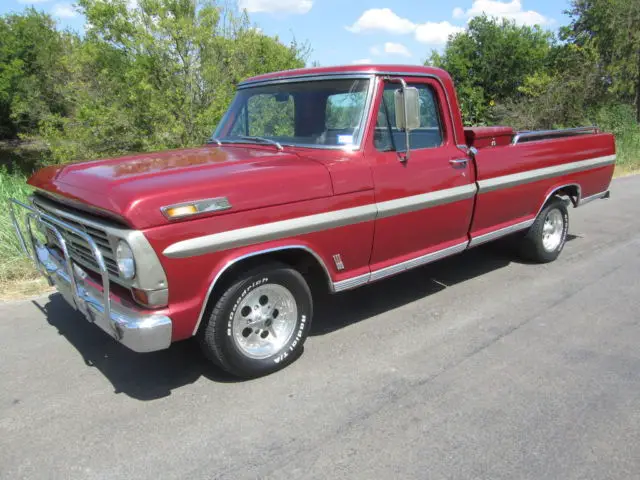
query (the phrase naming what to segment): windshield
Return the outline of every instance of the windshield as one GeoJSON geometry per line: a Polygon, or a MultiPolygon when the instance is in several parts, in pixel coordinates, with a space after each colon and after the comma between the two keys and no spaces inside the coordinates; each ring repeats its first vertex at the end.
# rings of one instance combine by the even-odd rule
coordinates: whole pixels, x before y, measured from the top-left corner
{"type": "Polygon", "coordinates": [[[255,143],[277,142],[282,145],[341,147],[357,147],[361,131],[364,127],[365,107],[370,81],[366,79],[337,79],[331,80],[302,81],[298,83],[281,83],[240,89],[226,114],[216,130],[214,138],[222,142],[255,143]]]}

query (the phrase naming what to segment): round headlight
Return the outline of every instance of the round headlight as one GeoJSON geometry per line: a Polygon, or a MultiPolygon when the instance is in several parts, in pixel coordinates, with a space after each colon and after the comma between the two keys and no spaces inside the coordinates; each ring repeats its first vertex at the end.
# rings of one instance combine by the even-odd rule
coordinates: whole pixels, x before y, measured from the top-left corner
{"type": "Polygon", "coordinates": [[[132,250],[127,243],[121,240],[117,245],[116,254],[116,258],[119,271],[123,278],[129,280],[134,278],[136,272],[135,267],[135,262],[132,250]]]}

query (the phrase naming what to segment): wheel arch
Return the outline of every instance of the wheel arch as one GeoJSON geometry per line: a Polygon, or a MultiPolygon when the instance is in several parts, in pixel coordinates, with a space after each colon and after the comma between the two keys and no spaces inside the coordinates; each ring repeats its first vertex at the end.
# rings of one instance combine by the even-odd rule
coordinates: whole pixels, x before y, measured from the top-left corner
{"type": "Polygon", "coordinates": [[[544,207],[546,206],[550,199],[556,196],[561,197],[569,197],[573,206],[576,207],[578,206],[582,197],[582,190],[580,184],[576,183],[567,183],[569,184],[557,185],[549,189],[544,200],[539,207],[534,218],[538,216],[544,207]]]}
{"type": "Polygon", "coordinates": [[[329,291],[334,292],[334,284],[329,269],[320,255],[309,246],[296,244],[269,248],[245,253],[226,259],[223,265],[216,273],[209,286],[201,308],[199,316],[191,335],[196,335],[205,315],[220,296],[227,282],[231,279],[242,269],[250,268],[256,265],[272,261],[278,261],[298,270],[308,269],[307,273],[302,270],[303,276],[326,281],[329,291]]]}

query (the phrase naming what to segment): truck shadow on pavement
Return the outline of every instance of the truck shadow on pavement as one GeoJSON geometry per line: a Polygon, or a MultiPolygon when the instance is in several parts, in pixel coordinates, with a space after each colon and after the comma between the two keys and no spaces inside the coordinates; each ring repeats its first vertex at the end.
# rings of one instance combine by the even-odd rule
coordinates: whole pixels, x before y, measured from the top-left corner
{"type": "Polygon", "coordinates": [[[507,266],[515,261],[513,254],[500,248],[499,244],[491,244],[476,248],[443,260],[418,268],[403,273],[339,295],[320,294],[315,301],[317,305],[312,326],[311,335],[324,335],[385,312],[437,293],[449,287],[507,266]]]}
{"type": "MultiPolygon", "coordinates": [[[[119,344],[95,326],[89,323],[58,294],[52,294],[45,305],[33,302],[46,316],[48,322],[76,348],[87,366],[97,368],[112,384],[116,393],[121,393],[144,402],[169,396],[173,390],[195,382],[201,377],[220,383],[233,383],[238,381],[210,364],[200,352],[197,344],[192,339],[177,343],[167,350],[143,354],[138,354],[119,344]]],[[[422,267],[353,291],[335,295],[320,293],[316,296],[316,310],[311,336],[323,335],[436,293],[448,287],[504,267],[515,261],[513,254],[497,243],[479,247],[454,257],[422,267]]]]}

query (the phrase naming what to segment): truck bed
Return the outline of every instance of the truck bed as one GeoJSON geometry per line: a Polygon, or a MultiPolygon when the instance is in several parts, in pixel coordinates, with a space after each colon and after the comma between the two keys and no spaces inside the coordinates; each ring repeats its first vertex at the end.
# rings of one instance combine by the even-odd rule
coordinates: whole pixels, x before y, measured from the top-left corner
{"type": "MultiPolygon", "coordinates": [[[[615,143],[612,135],[601,133],[592,127],[583,129],[533,132],[514,132],[510,141],[501,145],[491,146],[493,136],[489,138],[489,145],[485,145],[488,131],[482,129],[475,139],[484,145],[475,154],[476,180],[479,189],[473,221],[470,232],[472,238],[502,227],[507,228],[518,224],[525,225],[533,220],[550,194],[563,186],[566,194],[577,207],[586,198],[606,192],[613,174],[615,159],[615,143]]],[[[507,130],[493,131],[500,139],[500,133],[506,136],[507,130]]]]}

